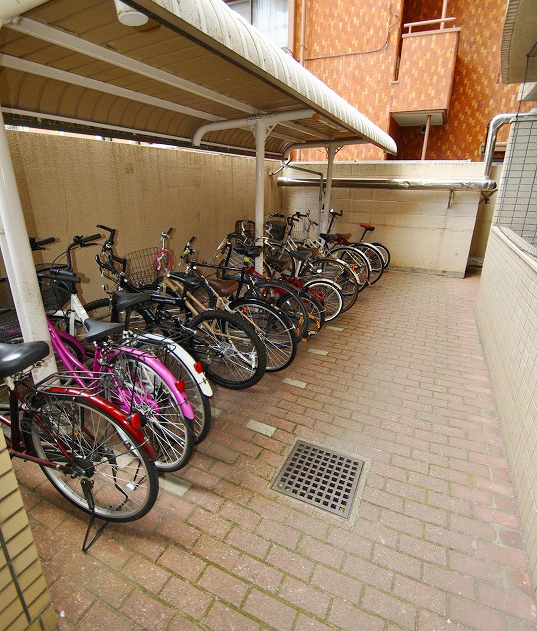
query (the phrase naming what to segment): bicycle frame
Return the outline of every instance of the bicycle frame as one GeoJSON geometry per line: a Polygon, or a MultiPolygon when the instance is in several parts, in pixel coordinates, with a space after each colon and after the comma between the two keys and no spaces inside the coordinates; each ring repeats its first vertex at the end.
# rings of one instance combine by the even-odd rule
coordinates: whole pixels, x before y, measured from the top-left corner
{"type": "MultiPolygon", "coordinates": [[[[70,453],[53,434],[38,412],[29,406],[16,388],[12,378],[5,378],[5,382],[10,392],[10,418],[0,415],[0,423],[10,428],[11,437],[4,435],[10,456],[19,458],[36,463],[42,466],[61,470],[67,474],[71,472],[70,459],[70,453]],[[59,467],[58,463],[43,459],[28,453],[22,442],[19,414],[20,405],[25,405],[25,410],[29,412],[60,450],[66,459],[66,464],[59,467]],[[16,419],[13,423],[11,418],[16,419]]],[[[95,394],[79,389],[55,386],[42,387],[42,392],[52,394],[56,397],[68,399],[73,396],[85,398],[99,406],[111,415],[125,433],[137,441],[151,460],[156,459],[156,452],[141,429],[141,419],[137,413],[127,414],[105,399],[95,394]]],[[[32,385],[28,382],[23,382],[24,387],[31,389],[32,385]]]]}
{"type": "MultiPolygon", "coordinates": [[[[96,344],[92,369],[90,370],[71,352],[63,340],[67,340],[84,352],[83,348],[74,336],[56,329],[50,319],[47,317],[48,325],[52,346],[70,376],[82,387],[88,388],[88,378],[90,382],[89,386],[90,392],[98,392],[100,388],[99,376],[105,374],[111,375],[114,381],[115,392],[119,395],[118,407],[126,413],[130,413],[132,400],[135,404],[154,405],[148,397],[142,396],[138,393],[125,390],[115,379],[112,372],[106,370],[107,358],[113,358],[120,354],[125,353],[136,358],[143,358],[148,365],[162,375],[164,381],[174,394],[184,416],[190,420],[194,419],[194,414],[188,399],[181,391],[171,373],[167,370],[162,370],[163,366],[159,360],[146,352],[133,348],[123,347],[113,350],[105,357],[100,346],[96,344]]],[[[87,315],[77,295],[73,294],[71,298],[71,306],[78,319],[83,322],[87,319],[87,315]]]]}

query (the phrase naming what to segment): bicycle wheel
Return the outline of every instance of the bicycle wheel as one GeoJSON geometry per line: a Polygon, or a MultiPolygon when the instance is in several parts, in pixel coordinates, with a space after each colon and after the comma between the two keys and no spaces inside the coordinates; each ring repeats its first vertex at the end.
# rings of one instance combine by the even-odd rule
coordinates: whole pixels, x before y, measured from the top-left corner
{"type": "Polygon", "coordinates": [[[306,277],[311,276],[330,280],[338,285],[341,290],[343,301],[342,312],[349,310],[356,302],[359,292],[359,285],[358,278],[351,266],[335,257],[323,257],[310,260],[308,260],[306,270],[310,270],[311,274],[306,273],[306,277]]]}
{"type": "Polygon", "coordinates": [[[380,252],[382,256],[383,260],[383,268],[385,269],[388,267],[391,260],[391,256],[389,251],[387,247],[384,245],[378,242],[374,242],[370,245],[374,245],[380,252]]]}
{"type": "Polygon", "coordinates": [[[106,358],[107,365],[112,377],[109,381],[107,397],[121,409],[127,407],[132,411],[138,412],[142,419],[144,431],[157,453],[155,464],[159,471],[172,472],[184,467],[192,455],[194,444],[194,437],[191,420],[186,418],[181,409],[176,391],[170,385],[174,378],[161,363],[162,369],[157,370],[149,358],[144,357],[142,353],[134,354],[128,349],[113,350],[106,358]]]}
{"type": "Polygon", "coordinates": [[[358,242],[355,247],[364,254],[365,254],[369,261],[371,269],[370,280],[371,285],[376,283],[382,276],[384,268],[384,260],[379,249],[371,244],[363,242],[358,242]]]}
{"type": "Polygon", "coordinates": [[[359,291],[362,291],[365,287],[369,285],[371,274],[371,268],[368,258],[358,249],[351,247],[338,247],[330,251],[330,255],[335,257],[351,266],[358,280],[359,286],[359,291]]]}
{"type": "Polygon", "coordinates": [[[282,277],[293,277],[295,274],[295,263],[288,250],[281,244],[273,242],[264,243],[263,252],[264,261],[271,271],[271,277],[277,278],[282,277]]]}
{"type": "Polygon", "coordinates": [[[312,336],[319,332],[324,325],[325,321],[325,309],[322,303],[311,293],[306,290],[300,290],[299,295],[301,300],[308,312],[308,336],[312,336]]]}
{"type": "Polygon", "coordinates": [[[259,382],[265,372],[267,359],[265,347],[251,326],[239,315],[225,311],[216,309],[204,311],[190,321],[185,329],[188,334],[185,344],[187,349],[197,360],[201,361],[208,378],[218,385],[232,389],[242,389],[250,387],[259,382]]]}
{"type": "Polygon", "coordinates": [[[244,297],[249,298],[258,298],[279,309],[290,319],[294,329],[297,340],[306,339],[308,330],[308,313],[297,291],[296,291],[286,284],[278,281],[266,281],[261,278],[254,288],[247,292],[244,297]]]}
{"type": "Polygon", "coordinates": [[[196,375],[193,374],[196,368],[191,366],[194,362],[193,358],[189,364],[181,355],[187,352],[176,347],[179,346],[168,338],[152,334],[142,335],[136,337],[133,341],[136,348],[147,348],[167,367],[177,380],[183,381],[186,394],[194,412],[194,418],[191,422],[196,445],[205,439],[210,429],[211,423],[211,408],[209,398],[203,391],[196,375]]]}
{"type": "Polygon", "coordinates": [[[336,284],[324,279],[307,281],[304,285],[304,289],[311,292],[314,297],[321,302],[325,310],[325,322],[332,321],[341,313],[343,302],[340,288],[336,284]]]}
{"type": "Polygon", "coordinates": [[[294,334],[294,327],[289,318],[280,310],[260,300],[250,298],[242,298],[231,303],[230,307],[234,312],[238,313],[254,326],[256,332],[265,345],[267,358],[266,363],[266,370],[270,372],[276,372],[289,366],[294,359],[297,351],[297,340],[294,334]]]}
{"type": "Polygon", "coordinates": [[[71,394],[64,396],[39,393],[35,399],[40,411],[26,414],[23,423],[25,441],[29,452],[44,460],[54,462],[55,468],[40,465],[45,475],[60,494],[83,511],[106,521],[126,522],[135,520],[146,514],[155,503],[158,493],[158,475],[154,464],[137,441],[120,424],[106,408],[110,406],[97,397],[71,394]]]}

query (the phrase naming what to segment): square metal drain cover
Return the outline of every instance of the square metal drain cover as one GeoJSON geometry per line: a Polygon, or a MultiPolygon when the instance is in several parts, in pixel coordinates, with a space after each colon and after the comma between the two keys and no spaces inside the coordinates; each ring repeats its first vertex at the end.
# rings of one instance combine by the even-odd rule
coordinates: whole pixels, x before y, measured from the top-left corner
{"type": "Polygon", "coordinates": [[[293,498],[298,499],[334,514],[345,518],[349,517],[360,476],[365,462],[320,447],[303,441],[298,441],[285,462],[282,469],[271,488],[293,498]]]}

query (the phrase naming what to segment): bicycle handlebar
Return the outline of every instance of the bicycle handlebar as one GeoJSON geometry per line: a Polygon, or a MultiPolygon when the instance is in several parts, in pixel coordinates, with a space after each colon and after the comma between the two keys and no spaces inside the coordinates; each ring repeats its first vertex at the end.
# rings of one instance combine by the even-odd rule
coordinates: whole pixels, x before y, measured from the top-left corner
{"type": "Polygon", "coordinates": [[[339,212],[332,208],[332,209],[329,210],[329,214],[340,217],[344,214],[342,213],[344,212],[340,211],[339,212]]]}
{"type": "Polygon", "coordinates": [[[38,240],[34,237],[29,237],[30,246],[32,251],[42,250],[46,248],[42,247],[56,241],[55,237],[50,237],[38,240]]]}

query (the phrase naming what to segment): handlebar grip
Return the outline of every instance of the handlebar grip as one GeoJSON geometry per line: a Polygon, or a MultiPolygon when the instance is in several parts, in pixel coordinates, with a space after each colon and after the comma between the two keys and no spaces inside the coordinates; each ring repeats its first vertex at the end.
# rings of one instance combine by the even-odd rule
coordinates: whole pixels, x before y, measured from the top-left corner
{"type": "Polygon", "coordinates": [[[190,240],[189,239],[188,244],[192,244],[195,241],[196,237],[197,236],[192,236],[190,240]]]}
{"type": "Polygon", "coordinates": [[[101,224],[97,224],[97,228],[104,230],[108,232],[112,235],[114,235],[116,231],[116,229],[110,228],[106,226],[101,224]]]}
{"type": "Polygon", "coordinates": [[[170,227],[166,233],[167,236],[169,237],[171,234],[173,230],[173,227],[170,227]]]}
{"type": "Polygon", "coordinates": [[[95,234],[87,237],[81,237],[79,243],[82,247],[94,241],[101,239],[102,234],[101,236],[100,232],[95,234]]]}
{"type": "Polygon", "coordinates": [[[34,243],[38,246],[46,245],[52,243],[56,241],[56,238],[54,237],[49,237],[47,238],[42,239],[38,240],[35,240],[34,243]]]}
{"type": "Polygon", "coordinates": [[[318,222],[317,222],[310,220],[311,224],[317,226],[319,225],[318,222]]]}
{"type": "Polygon", "coordinates": [[[339,212],[334,209],[330,209],[329,212],[331,214],[335,216],[339,216],[341,217],[343,213],[340,210],[339,212]]]}
{"type": "Polygon", "coordinates": [[[56,279],[61,278],[65,280],[69,280],[70,282],[79,283],[81,279],[73,272],[67,269],[59,268],[55,268],[53,267],[47,270],[40,271],[36,274],[41,278],[56,279]]]}

